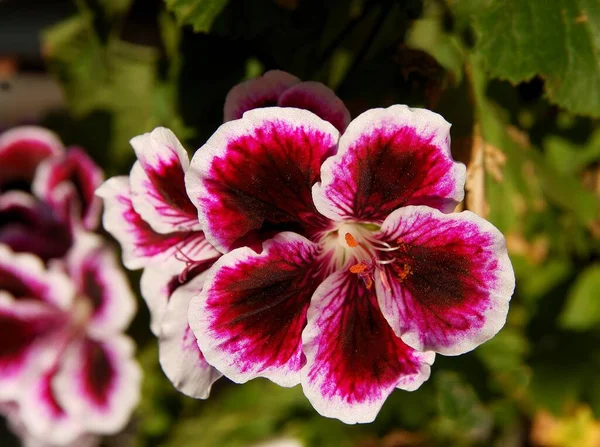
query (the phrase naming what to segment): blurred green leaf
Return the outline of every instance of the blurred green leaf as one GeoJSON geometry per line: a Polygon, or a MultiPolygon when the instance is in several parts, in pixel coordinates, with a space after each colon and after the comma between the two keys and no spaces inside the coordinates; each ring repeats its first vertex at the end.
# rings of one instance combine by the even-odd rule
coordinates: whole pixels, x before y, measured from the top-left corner
{"type": "Polygon", "coordinates": [[[565,307],[560,317],[560,323],[563,328],[577,330],[587,330],[600,327],[600,263],[596,263],[588,268],[579,275],[569,294],[565,307]]]}
{"type": "Polygon", "coordinates": [[[474,27],[477,35],[477,50],[484,58],[486,67],[493,76],[516,83],[528,80],[537,75],[544,77],[547,96],[553,102],[575,113],[600,117],[600,4],[595,0],[486,0],[473,3],[478,5],[477,9],[471,9],[474,27]]]}
{"type": "Polygon", "coordinates": [[[193,26],[194,31],[199,32],[209,32],[212,24],[215,19],[228,3],[228,0],[165,0],[168,9],[175,14],[177,19],[180,24],[188,24],[193,26]]]}

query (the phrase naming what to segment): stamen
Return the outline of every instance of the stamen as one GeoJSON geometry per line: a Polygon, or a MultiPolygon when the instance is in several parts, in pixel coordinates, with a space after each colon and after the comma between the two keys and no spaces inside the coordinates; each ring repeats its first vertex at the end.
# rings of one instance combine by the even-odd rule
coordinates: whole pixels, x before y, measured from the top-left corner
{"type": "Polygon", "coordinates": [[[397,274],[397,276],[401,283],[406,279],[406,277],[412,274],[412,271],[410,265],[406,264],[404,264],[402,270],[399,269],[399,267],[394,268],[397,274]]]}
{"type": "Polygon", "coordinates": [[[368,265],[363,262],[360,262],[350,267],[349,269],[351,273],[358,274],[363,273],[368,267],[368,265]]]}
{"type": "Polygon", "coordinates": [[[358,246],[359,245],[355,238],[350,233],[346,233],[345,235],[345,239],[346,243],[350,248],[354,248],[358,246]]]}

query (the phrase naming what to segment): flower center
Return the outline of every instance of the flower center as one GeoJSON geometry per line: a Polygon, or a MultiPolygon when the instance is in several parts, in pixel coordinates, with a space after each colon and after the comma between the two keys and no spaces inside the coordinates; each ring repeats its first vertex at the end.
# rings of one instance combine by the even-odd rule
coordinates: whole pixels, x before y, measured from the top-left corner
{"type": "Polygon", "coordinates": [[[384,288],[390,289],[384,266],[389,265],[395,276],[401,284],[412,272],[411,266],[407,263],[400,262],[398,256],[393,256],[392,252],[400,251],[404,253],[408,252],[408,246],[400,237],[396,241],[397,245],[391,245],[372,236],[372,231],[363,227],[355,226],[345,225],[339,229],[340,236],[343,236],[346,247],[352,251],[348,254],[358,261],[349,267],[350,272],[357,275],[364,283],[367,289],[372,288],[377,274],[380,278],[384,288]]]}

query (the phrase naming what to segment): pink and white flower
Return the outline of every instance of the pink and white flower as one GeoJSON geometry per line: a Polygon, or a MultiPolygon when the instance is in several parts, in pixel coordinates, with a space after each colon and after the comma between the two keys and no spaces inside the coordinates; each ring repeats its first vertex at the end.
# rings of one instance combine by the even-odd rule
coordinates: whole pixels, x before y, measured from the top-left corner
{"type": "Polygon", "coordinates": [[[501,232],[471,212],[448,214],[463,197],[465,167],[451,159],[449,124],[436,113],[400,106],[367,111],[350,123],[343,135],[330,123],[305,110],[273,107],[248,111],[239,119],[223,124],[193,158],[186,175],[186,187],[208,241],[225,255],[218,259],[191,300],[189,314],[191,327],[208,362],[236,383],[263,376],[283,386],[302,384],[305,394],[319,413],[350,423],[373,421],[386,398],[396,388],[415,390],[428,378],[435,354],[459,355],[488,340],[503,326],[514,287],[514,276],[501,232]]]}
{"type": "Polygon", "coordinates": [[[157,128],[153,132],[133,138],[131,142],[138,159],[132,169],[129,177],[125,176],[111,178],[98,189],[97,194],[104,199],[105,209],[103,219],[104,227],[121,243],[124,265],[130,269],[144,268],[141,283],[142,294],[151,312],[151,329],[159,338],[160,361],[166,375],[181,392],[199,398],[208,398],[212,383],[222,375],[208,364],[198,346],[187,321],[187,309],[191,295],[187,288],[200,289],[204,280],[204,273],[220,255],[206,240],[198,222],[196,209],[187,196],[184,183],[184,175],[189,166],[189,159],[186,151],[171,131],[164,128],[157,128]]]}
{"type": "Polygon", "coordinates": [[[12,402],[16,412],[16,418],[30,439],[42,439],[49,445],[65,445],[87,434],[110,434],[121,430],[127,422],[139,398],[141,372],[134,358],[134,343],[123,334],[135,311],[135,300],[114,253],[95,235],[80,233],[65,261],[54,260],[47,269],[35,255],[13,253],[5,244],[0,246],[0,398],[5,402],[12,402]]]}
{"type": "Polygon", "coordinates": [[[330,122],[338,131],[343,132],[350,122],[350,114],[343,102],[331,89],[321,83],[310,81],[303,82],[298,78],[288,73],[277,70],[271,70],[257,78],[242,82],[231,89],[226,98],[224,109],[224,122],[242,118],[243,114],[249,110],[274,106],[283,107],[291,107],[311,111],[324,120],[330,122]]]}

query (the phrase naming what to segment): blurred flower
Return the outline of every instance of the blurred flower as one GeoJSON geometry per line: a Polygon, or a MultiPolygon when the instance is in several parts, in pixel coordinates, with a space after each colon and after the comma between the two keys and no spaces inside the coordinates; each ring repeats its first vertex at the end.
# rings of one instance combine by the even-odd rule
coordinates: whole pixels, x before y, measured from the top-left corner
{"type": "Polygon", "coordinates": [[[15,409],[10,418],[32,439],[41,439],[47,444],[67,444],[88,433],[103,434],[115,433],[123,428],[139,398],[141,372],[133,356],[134,343],[121,333],[128,325],[135,311],[135,300],[115,255],[96,235],[80,233],[65,260],[53,260],[47,269],[35,255],[14,253],[6,246],[0,244],[0,400],[11,403],[15,409]]]}
{"type": "Polygon", "coordinates": [[[131,142],[138,159],[131,171],[131,176],[112,177],[98,189],[97,194],[104,199],[105,209],[103,220],[104,226],[122,245],[124,265],[130,269],[144,268],[141,283],[142,294],[150,310],[152,319],[151,329],[159,338],[160,362],[166,375],[181,392],[199,398],[208,398],[212,383],[222,375],[207,363],[198,347],[187,320],[187,308],[192,292],[201,289],[204,279],[204,273],[220,255],[206,240],[198,222],[196,209],[189,200],[184,186],[184,175],[189,165],[188,155],[173,133],[169,129],[159,128],[152,132],[134,138],[131,142]]]}
{"type": "Polygon", "coordinates": [[[242,82],[231,89],[226,98],[224,109],[224,122],[241,118],[246,111],[272,106],[285,107],[292,107],[311,111],[321,118],[329,122],[342,133],[350,123],[350,114],[341,99],[337,97],[333,91],[323,84],[310,81],[303,82],[291,74],[277,70],[267,71],[262,77],[242,82]]]}
{"type": "Polygon", "coordinates": [[[237,383],[263,376],[284,387],[301,383],[305,394],[319,413],[350,423],[373,421],[387,396],[396,388],[415,390],[428,378],[435,353],[461,355],[492,337],[504,324],[515,281],[503,236],[489,223],[470,212],[448,214],[464,196],[465,166],[454,162],[450,154],[449,124],[440,116],[426,110],[395,106],[366,112],[351,122],[341,138],[335,127],[310,112],[293,108],[265,108],[246,112],[242,118],[222,125],[203,147],[197,151],[186,174],[186,186],[208,240],[224,254],[209,271],[201,289],[191,290],[190,325],[208,362],[237,383]]]}

